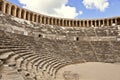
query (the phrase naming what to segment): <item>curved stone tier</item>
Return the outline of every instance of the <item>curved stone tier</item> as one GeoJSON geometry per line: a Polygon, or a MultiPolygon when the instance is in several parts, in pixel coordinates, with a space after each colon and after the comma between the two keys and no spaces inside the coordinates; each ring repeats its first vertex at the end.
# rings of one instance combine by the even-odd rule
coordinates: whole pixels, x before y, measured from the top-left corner
{"type": "Polygon", "coordinates": [[[23,8],[17,6],[13,4],[8,2],[5,0],[1,0],[0,5],[0,11],[2,11],[2,12],[16,17],[27,20],[43,24],[54,25],[60,26],[75,27],[87,27],[96,26],[98,27],[105,26],[120,25],[120,17],[105,18],[99,19],[85,19],[87,20],[83,19],[85,20],[69,19],[63,18],[59,18],[48,16],[34,12],[23,8]]]}

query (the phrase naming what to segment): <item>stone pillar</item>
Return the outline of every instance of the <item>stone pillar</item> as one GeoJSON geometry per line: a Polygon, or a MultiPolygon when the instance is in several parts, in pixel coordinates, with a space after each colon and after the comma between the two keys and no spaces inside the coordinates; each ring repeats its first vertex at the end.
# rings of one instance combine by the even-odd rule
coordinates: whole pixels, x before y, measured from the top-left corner
{"type": "Polygon", "coordinates": [[[107,19],[107,26],[109,26],[109,19],[107,19]]]}
{"type": "Polygon", "coordinates": [[[89,21],[87,19],[87,27],[89,27],[89,21]]]}
{"type": "Polygon", "coordinates": [[[43,20],[42,23],[45,24],[45,15],[42,20],[43,20]]]}
{"type": "Polygon", "coordinates": [[[92,24],[92,20],[90,20],[90,24],[91,22],[90,27],[92,27],[93,23],[92,24]]]}
{"type": "Polygon", "coordinates": [[[66,20],[64,18],[64,26],[66,26],[66,20]]]}
{"type": "Polygon", "coordinates": [[[70,21],[69,19],[68,21],[68,26],[70,27],[71,26],[70,21]]]}
{"type": "Polygon", "coordinates": [[[4,1],[2,0],[2,7],[1,5],[2,9],[2,12],[5,13],[6,7],[6,1],[4,1]]]}
{"type": "Polygon", "coordinates": [[[95,27],[97,27],[97,21],[95,19],[95,27]]]}
{"type": "Polygon", "coordinates": [[[51,22],[52,24],[50,25],[53,25],[53,18],[51,18],[51,22]]]}
{"type": "Polygon", "coordinates": [[[85,21],[83,21],[83,27],[85,27],[85,21]]]}
{"type": "Polygon", "coordinates": [[[49,24],[49,17],[47,17],[46,24],[49,24]]]}
{"type": "Polygon", "coordinates": [[[74,20],[72,20],[72,24],[73,28],[75,25],[74,24],[74,20]]]}
{"type": "Polygon", "coordinates": [[[17,11],[18,17],[19,18],[21,18],[21,10],[22,9],[18,8],[18,13],[17,11]]]}
{"type": "Polygon", "coordinates": [[[8,13],[7,14],[11,15],[11,6],[13,6],[8,3],[9,5],[7,11],[8,13]]]}
{"type": "Polygon", "coordinates": [[[27,20],[26,19],[26,10],[24,10],[23,19],[27,20]]]}
{"type": "Polygon", "coordinates": [[[100,22],[101,20],[98,20],[98,24],[100,28],[101,27],[101,23],[100,22]]]}
{"type": "Polygon", "coordinates": [[[42,23],[42,17],[44,17],[40,15],[40,20],[39,18],[41,25],[42,23]]]}
{"type": "Polygon", "coordinates": [[[16,6],[14,7],[13,16],[17,17],[16,16],[16,13],[17,7],[16,6]]]}
{"type": "Polygon", "coordinates": [[[76,19],[75,23],[77,24],[74,26],[78,27],[78,23],[76,19]]]}
{"type": "Polygon", "coordinates": [[[64,19],[62,19],[62,26],[64,26],[64,19]]]}
{"type": "Polygon", "coordinates": [[[79,27],[79,24],[77,19],[76,22],[76,27],[79,27]]]}
{"type": "Polygon", "coordinates": [[[117,18],[115,18],[115,23],[117,26],[117,18]]]}
{"type": "Polygon", "coordinates": [[[57,19],[55,17],[55,25],[57,25],[57,19]]]}
{"type": "Polygon", "coordinates": [[[38,22],[38,16],[39,15],[35,14],[35,22],[39,23],[38,22]]]}
{"type": "Polygon", "coordinates": [[[80,21],[78,19],[79,24],[78,27],[82,27],[79,25],[81,25],[80,21]]]}
{"type": "Polygon", "coordinates": [[[60,19],[58,19],[58,24],[60,27],[60,19]]]}
{"type": "Polygon", "coordinates": [[[32,13],[32,17],[31,15],[32,19],[33,23],[35,19],[34,13],[32,13]]]}

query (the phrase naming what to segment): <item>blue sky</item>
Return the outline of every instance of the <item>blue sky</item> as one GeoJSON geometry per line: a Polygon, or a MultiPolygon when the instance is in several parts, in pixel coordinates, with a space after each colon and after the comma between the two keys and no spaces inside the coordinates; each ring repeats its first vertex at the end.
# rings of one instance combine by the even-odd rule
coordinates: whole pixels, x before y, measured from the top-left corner
{"type": "Polygon", "coordinates": [[[35,2],[32,0],[8,0],[8,1],[13,3],[19,6],[22,6],[23,7],[34,11],[37,12],[48,15],[53,16],[59,17],[72,18],[84,19],[93,18],[100,18],[109,17],[120,16],[120,0],[58,0],[60,1],[56,0],[36,0],[35,2]]]}

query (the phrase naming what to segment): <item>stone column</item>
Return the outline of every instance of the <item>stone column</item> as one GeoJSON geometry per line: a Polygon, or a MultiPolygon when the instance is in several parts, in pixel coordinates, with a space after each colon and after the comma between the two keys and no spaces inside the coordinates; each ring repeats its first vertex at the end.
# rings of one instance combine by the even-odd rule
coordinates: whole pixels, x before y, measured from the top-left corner
{"type": "Polygon", "coordinates": [[[13,16],[17,17],[16,16],[16,13],[17,7],[16,6],[14,7],[13,16]]]}
{"type": "Polygon", "coordinates": [[[117,18],[115,18],[115,23],[117,26],[117,18]]]}
{"type": "Polygon", "coordinates": [[[11,6],[8,2],[9,5],[7,11],[8,13],[7,14],[11,15],[11,6]]]}
{"type": "Polygon", "coordinates": [[[105,20],[103,18],[102,22],[103,22],[102,26],[105,26],[105,20]]]}
{"type": "Polygon", "coordinates": [[[79,25],[77,19],[76,22],[76,27],[80,26],[79,25]]]}
{"type": "Polygon", "coordinates": [[[101,26],[100,21],[102,20],[98,20],[98,24],[100,28],[101,26]]]}
{"type": "Polygon", "coordinates": [[[97,27],[97,21],[95,19],[95,27],[97,27]]]}
{"type": "Polygon", "coordinates": [[[79,24],[78,27],[82,27],[79,25],[81,25],[80,21],[78,19],[79,24]]]}
{"type": "Polygon", "coordinates": [[[75,26],[74,21],[73,19],[72,22],[73,28],[75,26]]]}
{"type": "Polygon", "coordinates": [[[93,20],[91,20],[91,27],[93,27],[93,20]]]}
{"type": "Polygon", "coordinates": [[[83,27],[85,27],[85,21],[83,21],[83,27]]]}
{"type": "Polygon", "coordinates": [[[68,20],[65,20],[66,26],[68,26],[68,20]]]}
{"type": "Polygon", "coordinates": [[[34,21],[38,23],[38,14],[37,13],[35,17],[37,18],[35,18],[36,20],[34,21]]]}
{"type": "Polygon", "coordinates": [[[89,27],[89,21],[87,19],[87,27],[89,27]]]}
{"type": "Polygon", "coordinates": [[[2,7],[1,5],[2,9],[2,12],[5,13],[6,7],[6,1],[4,1],[2,0],[2,7]]]}
{"type": "Polygon", "coordinates": [[[21,11],[23,10],[19,9],[18,12],[18,18],[21,18],[21,11]]]}
{"type": "Polygon", "coordinates": [[[26,19],[26,10],[24,10],[23,19],[27,20],[26,19]]]}
{"type": "Polygon", "coordinates": [[[70,24],[70,20],[68,20],[68,24],[69,28],[71,25],[70,24]]]}
{"type": "Polygon", "coordinates": [[[45,15],[43,18],[43,24],[45,24],[45,15]]]}
{"type": "Polygon", "coordinates": [[[53,25],[53,18],[51,18],[51,25],[53,25]]]}
{"type": "Polygon", "coordinates": [[[40,15],[40,20],[39,18],[41,25],[42,23],[42,17],[44,17],[40,15]]]}
{"type": "Polygon", "coordinates": [[[42,15],[40,19],[42,25],[44,22],[44,16],[43,17],[42,15]]]}
{"type": "Polygon", "coordinates": [[[64,26],[64,19],[62,19],[62,26],[64,26]]]}
{"type": "Polygon", "coordinates": [[[109,26],[109,19],[107,19],[107,26],[109,26]]]}
{"type": "Polygon", "coordinates": [[[58,19],[58,24],[60,27],[60,19],[58,19]]]}
{"type": "Polygon", "coordinates": [[[49,17],[47,17],[47,22],[45,23],[49,24],[49,17]]]}
{"type": "Polygon", "coordinates": [[[93,25],[92,20],[90,20],[90,24],[91,22],[90,27],[92,27],[92,23],[93,25]]]}
{"type": "Polygon", "coordinates": [[[55,17],[55,25],[57,25],[57,19],[55,17]]]}
{"type": "Polygon", "coordinates": [[[33,12],[32,14],[31,18],[32,16],[32,20],[34,23],[35,18],[34,20],[35,17],[33,12]]]}

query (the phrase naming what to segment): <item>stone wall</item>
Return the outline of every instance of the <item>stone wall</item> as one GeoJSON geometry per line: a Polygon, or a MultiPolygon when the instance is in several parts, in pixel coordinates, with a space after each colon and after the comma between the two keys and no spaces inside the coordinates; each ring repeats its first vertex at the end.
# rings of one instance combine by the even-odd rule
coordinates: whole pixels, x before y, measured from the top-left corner
{"type": "Polygon", "coordinates": [[[76,27],[84,27],[99,26],[97,27],[106,26],[112,26],[113,24],[116,25],[120,25],[120,17],[105,18],[101,19],[93,19],[79,20],[71,19],[63,18],[59,18],[48,16],[34,12],[23,8],[19,7],[18,6],[11,3],[5,0],[1,0],[0,5],[0,11],[2,11],[4,13],[20,18],[31,21],[43,24],[55,25],[59,26],[63,26],[76,27]]]}

